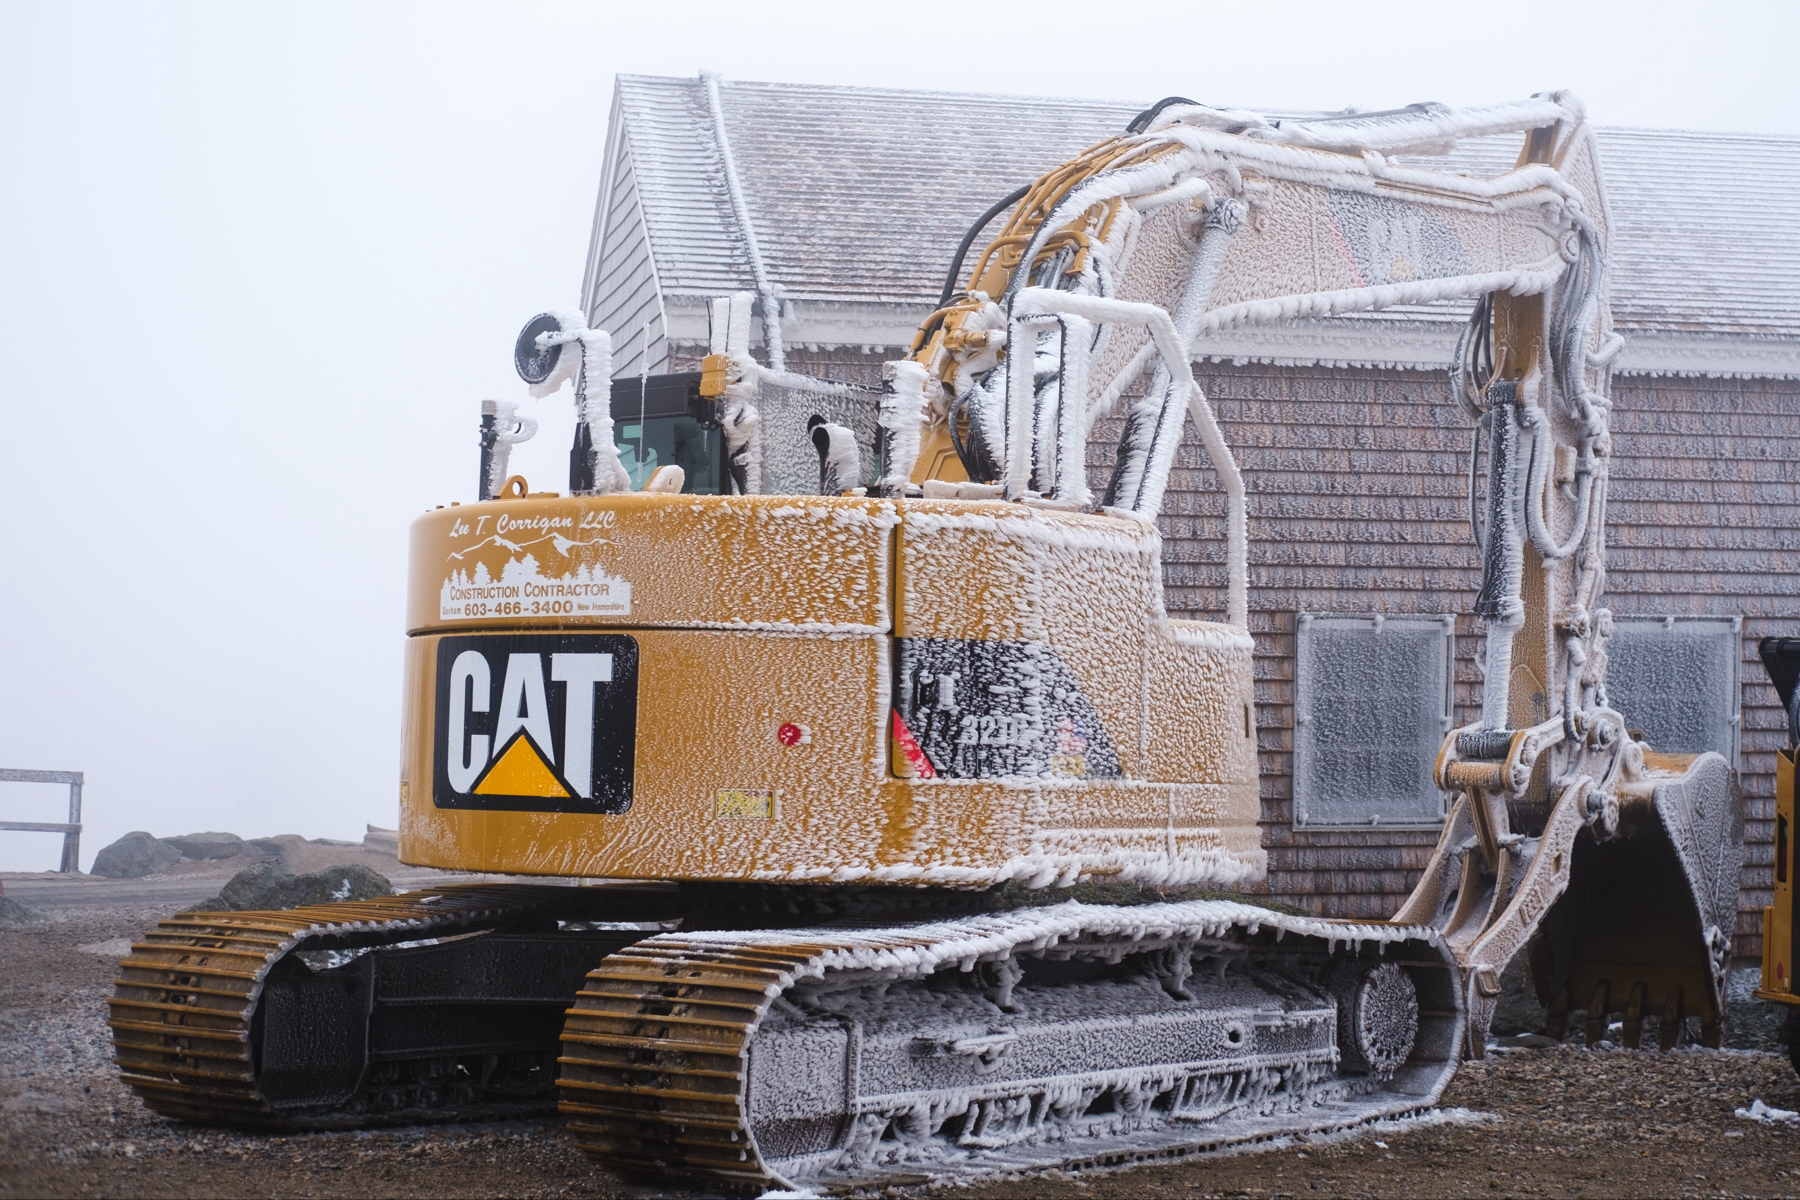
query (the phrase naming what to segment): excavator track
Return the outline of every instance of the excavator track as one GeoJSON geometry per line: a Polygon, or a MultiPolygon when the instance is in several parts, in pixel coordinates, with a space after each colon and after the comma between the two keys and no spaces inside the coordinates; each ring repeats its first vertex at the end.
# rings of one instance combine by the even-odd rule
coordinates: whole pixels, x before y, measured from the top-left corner
{"type": "Polygon", "coordinates": [[[550,1109],[556,1026],[581,974],[616,948],[645,935],[637,929],[563,931],[570,919],[630,924],[667,903],[667,890],[502,885],[449,887],[398,896],[270,912],[192,913],[166,919],[136,942],[122,963],[109,1009],[115,1056],[125,1082],[154,1110],[168,1117],[210,1124],[288,1128],[316,1128],[526,1115],[550,1109]],[[501,1005],[517,1024],[496,1037],[480,1027],[501,1005]]]}
{"type": "Polygon", "coordinates": [[[590,973],[562,1032],[561,1106],[582,1149],[607,1165],[645,1174],[694,1176],[721,1188],[866,1186],[1177,1158],[1286,1135],[1327,1131],[1416,1111],[1433,1104],[1454,1070],[1464,1019],[1454,963],[1428,928],[1315,920],[1228,902],[1190,901],[1123,908],[1073,903],[908,926],[660,935],[621,949],[590,973]]]}

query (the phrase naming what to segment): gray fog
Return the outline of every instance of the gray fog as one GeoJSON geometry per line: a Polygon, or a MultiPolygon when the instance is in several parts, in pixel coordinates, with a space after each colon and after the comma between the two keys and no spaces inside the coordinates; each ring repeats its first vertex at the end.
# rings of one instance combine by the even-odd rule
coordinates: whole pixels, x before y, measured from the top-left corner
{"type": "MultiPolygon", "coordinates": [[[[0,403],[6,484],[0,539],[0,766],[86,772],[84,859],[130,828],[166,835],[205,829],[350,838],[397,821],[402,594],[408,521],[430,505],[473,498],[477,401],[516,398],[545,430],[512,461],[539,486],[559,486],[572,422],[568,394],[531,402],[510,367],[511,338],[531,313],[576,302],[599,178],[613,75],[722,72],[729,78],[1149,100],[1174,92],[1217,104],[1293,109],[1487,103],[1572,87],[1601,124],[1800,134],[1800,91],[1792,77],[1800,5],[1656,3],[956,4],[86,4],[0,3],[0,403]]],[[[2,784],[0,819],[61,821],[61,788],[2,784]]],[[[0,870],[52,870],[60,838],[0,832],[0,870]]],[[[1672,181],[1671,203],[1704,202],[1705,180],[1672,181]]]]}

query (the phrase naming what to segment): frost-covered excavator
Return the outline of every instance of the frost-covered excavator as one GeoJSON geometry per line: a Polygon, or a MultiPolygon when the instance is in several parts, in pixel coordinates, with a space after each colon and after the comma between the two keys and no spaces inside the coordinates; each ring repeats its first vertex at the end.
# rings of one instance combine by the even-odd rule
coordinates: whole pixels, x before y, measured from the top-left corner
{"type": "Polygon", "coordinates": [[[504,466],[525,425],[502,405],[483,417],[482,501],[431,510],[412,526],[401,787],[401,857],[412,864],[555,881],[487,883],[286,912],[188,914],[160,924],[124,960],[111,1020],[123,1076],[153,1109],[182,1119],[294,1129],[495,1116],[561,1106],[584,1149],[615,1167],[742,1187],[838,1185],[1161,1159],[1409,1114],[1433,1105],[1461,1057],[1481,1054],[1503,966],[1525,946],[1557,1018],[1660,1015],[1665,1042],[1693,1015],[1715,1041],[1736,883],[1731,777],[1719,756],[1660,757],[1634,742],[1605,696],[1604,515],[1609,454],[1607,212],[1593,138],[1577,101],[1559,92],[1508,105],[1289,120],[1171,100],[994,207],[965,242],[1010,208],[1003,230],[950,286],[880,390],[801,377],[751,357],[749,296],[716,301],[713,352],[696,379],[631,380],[619,410],[606,335],[575,313],[545,313],[520,335],[518,367],[540,396],[572,381],[580,416],[568,493],[534,492],[504,466]],[[1226,327],[1455,299],[1477,300],[1451,384],[1488,445],[1478,614],[1487,628],[1481,720],[1448,734],[1435,773],[1455,803],[1420,887],[1391,922],[1311,919],[1232,895],[1261,881],[1244,482],[1189,364],[1209,333],[1226,327]],[[1227,611],[1219,621],[1176,620],[1164,612],[1157,514],[1189,421],[1226,495],[1227,611]],[[1517,167],[1484,179],[1419,165],[1464,137],[1522,134],[1517,167]],[[1123,436],[1105,489],[1091,492],[1084,454],[1096,420],[1122,410],[1123,436]],[[648,471],[645,433],[657,413],[672,462],[648,471]],[[637,410],[636,445],[614,426],[614,411],[637,410]]]}

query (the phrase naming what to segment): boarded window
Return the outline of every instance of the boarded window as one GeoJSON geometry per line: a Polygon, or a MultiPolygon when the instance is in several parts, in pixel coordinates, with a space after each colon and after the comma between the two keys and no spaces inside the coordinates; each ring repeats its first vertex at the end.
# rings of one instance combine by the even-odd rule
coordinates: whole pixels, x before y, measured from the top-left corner
{"type": "Polygon", "coordinates": [[[1450,724],[1454,618],[1345,616],[1301,614],[1298,620],[1294,757],[1294,824],[1312,827],[1438,827],[1446,814],[1444,796],[1432,783],[1431,770],[1450,724]]]}
{"type": "Polygon", "coordinates": [[[1607,646],[1606,690],[1611,706],[1623,715],[1628,728],[1640,730],[1652,750],[1680,753],[1717,751],[1736,767],[1740,704],[1741,617],[1614,617],[1614,630],[1607,646]]]}

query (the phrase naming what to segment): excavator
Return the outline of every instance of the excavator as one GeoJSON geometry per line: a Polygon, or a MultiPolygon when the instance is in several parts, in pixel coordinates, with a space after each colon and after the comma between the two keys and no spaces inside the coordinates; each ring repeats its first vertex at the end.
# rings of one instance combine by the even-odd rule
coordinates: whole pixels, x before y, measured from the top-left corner
{"type": "Polygon", "coordinates": [[[575,312],[541,314],[520,335],[516,365],[537,396],[572,384],[579,421],[567,492],[535,492],[505,464],[529,424],[498,404],[483,415],[481,500],[431,509],[412,524],[399,793],[403,861],[503,880],[281,912],[183,914],[148,931],[122,963],[110,1020],[123,1079],[155,1112],[193,1121],[288,1131],[562,1112],[583,1150],[617,1170],[732,1190],[850,1187],[1167,1160],[1429,1111],[1462,1059],[1483,1054],[1504,968],[1523,951],[1557,1029],[1584,1011],[1592,1041],[1619,1015],[1629,1045],[1655,1017],[1664,1048],[1688,1029],[1717,1045],[1741,851],[1730,769],[1718,755],[1663,755],[1635,740],[1605,694],[1604,550],[1609,431],[1608,211],[1594,136],[1575,97],[1550,93],[1499,106],[1279,118],[1172,98],[993,208],[963,243],[1011,211],[970,267],[960,251],[942,302],[878,390],[797,375],[750,353],[751,297],[715,300],[711,353],[696,376],[613,381],[609,336],[575,312]],[[1440,841],[1413,895],[1390,921],[1318,919],[1262,902],[1245,483],[1190,363],[1214,331],[1412,304],[1474,302],[1449,384],[1487,447],[1478,519],[1485,670],[1479,720],[1446,736],[1433,775],[1452,801],[1440,841]],[[1224,619],[1178,620],[1165,611],[1157,518],[1189,423],[1226,497],[1224,619]],[[1461,138],[1519,136],[1517,165],[1488,179],[1432,166],[1461,138]],[[1085,457],[1095,422],[1112,415],[1123,425],[1108,482],[1091,488],[1085,457]]]}

